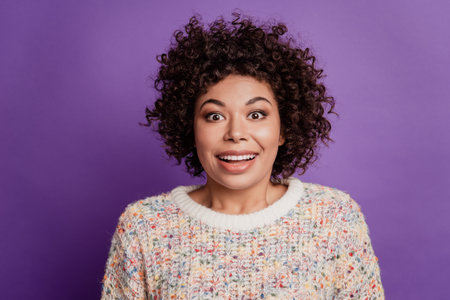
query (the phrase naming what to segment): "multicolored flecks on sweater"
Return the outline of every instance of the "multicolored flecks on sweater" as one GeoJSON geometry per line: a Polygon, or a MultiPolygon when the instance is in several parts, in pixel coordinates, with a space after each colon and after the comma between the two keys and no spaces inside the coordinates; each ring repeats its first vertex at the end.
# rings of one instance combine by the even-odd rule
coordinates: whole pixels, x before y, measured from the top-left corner
{"type": "Polygon", "coordinates": [[[229,215],[215,212],[194,202],[186,193],[198,187],[192,186],[175,188],[171,193],[145,199],[129,205],[121,217],[113,238],[103,282],[102,299],[384,299],[379,267],[370,242],[366,223],[358,205],[344,192],[319,185],[301,182],[294,178],[289,178],[286,184],[290,185],[284,196],[266,209],[248,215],[229,215]]]}

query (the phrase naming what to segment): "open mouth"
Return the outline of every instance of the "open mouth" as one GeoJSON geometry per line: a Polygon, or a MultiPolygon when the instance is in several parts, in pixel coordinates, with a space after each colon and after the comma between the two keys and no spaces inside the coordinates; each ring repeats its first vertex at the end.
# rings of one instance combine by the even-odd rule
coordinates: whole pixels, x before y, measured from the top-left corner
{"type": "Polygon", "coordinates": [[[232,163],[236,162],[249,161],[253,160],[257,155],[255,154],[250,154],[248,155],[230,155],[218,156],[219,159],[225,162],[232,163]]]}

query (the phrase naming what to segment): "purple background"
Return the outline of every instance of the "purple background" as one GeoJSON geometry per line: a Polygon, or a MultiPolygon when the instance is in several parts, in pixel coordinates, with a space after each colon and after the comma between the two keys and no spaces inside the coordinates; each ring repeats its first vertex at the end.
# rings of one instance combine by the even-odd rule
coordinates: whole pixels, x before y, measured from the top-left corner
{"type": "Polygon", "coordinates": [[[263,19],[271,18],[284,20],[293,35],[300,37],[303,45],[311,46],[327,76],[325,81],[336,101],[340,118],[333,118],[335,143],[323,149],[320,161],[300,179],[320,183],[348,191],[360,204],[369,226],[374,249],[379,259],[387,299],[444,299],[447,292],[450,264],[449,121],[450,26],[447,1],[277,1],[161,1],[3,1],[0,5],[0,238],[0,299],[97,299],[112,234],[119,216],[126,204],[144,197],[172,189],[175,185],[198,183],[166,157],[155,135],[137,123],[144,120],[144,108],[154,100],[155,93],[147,76],[154,76],[156,71],[155,56],[167,49],[172,32],[183,25],[193,13],[201,13],[208,22],[220,14],[228,17],[234,8],[263,19]]]}

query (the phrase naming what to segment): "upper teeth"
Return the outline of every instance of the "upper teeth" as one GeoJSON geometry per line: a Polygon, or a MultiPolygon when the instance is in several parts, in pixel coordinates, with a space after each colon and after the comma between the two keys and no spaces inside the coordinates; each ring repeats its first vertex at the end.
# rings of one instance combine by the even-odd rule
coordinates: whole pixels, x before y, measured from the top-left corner
{"type": "Polygon", "coordinates": [[[257,155],[253,154],[249,154],[251,155],[242,155],[234,156],[236,155],[219,156],[220,159],[227,160],[236,161],[241,160],[245,160],[252,159],[257,155]]]}

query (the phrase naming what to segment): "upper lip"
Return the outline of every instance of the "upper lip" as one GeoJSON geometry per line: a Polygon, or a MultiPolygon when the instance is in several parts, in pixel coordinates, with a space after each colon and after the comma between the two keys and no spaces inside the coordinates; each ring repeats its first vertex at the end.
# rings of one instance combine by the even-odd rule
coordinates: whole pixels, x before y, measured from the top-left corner
{"type": "Polygon", "coordinates": [[[253,151],[245,150],[235,151],[237,150],[228,150],[230,151],[225,151],[218,154],[216,155],[219,156],[236,155],[236,156],[243,155],[249,155],[253,154],[257,155],[258,153],[253,151]]]}

